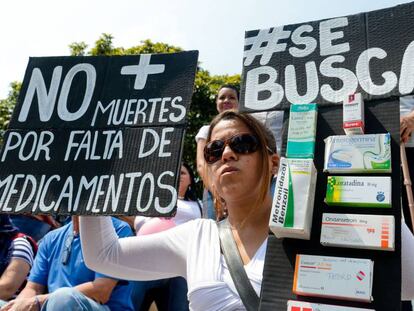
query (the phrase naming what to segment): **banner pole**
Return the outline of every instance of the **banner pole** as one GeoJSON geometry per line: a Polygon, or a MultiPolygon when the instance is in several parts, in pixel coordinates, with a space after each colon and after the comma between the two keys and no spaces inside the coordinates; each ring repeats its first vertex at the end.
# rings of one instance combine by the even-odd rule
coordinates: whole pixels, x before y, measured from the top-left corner
{"type": "Polygon", "coordinates": [[[412,229],[414,230],[414,201],[412,189],[412,182],[410,176],[408,164],[406,154],[405,148],[405,144],[401,142],[400,145],[401,166],[403,172],[404,184],[406,188],[407,197],[411,220],[412,229]]]}

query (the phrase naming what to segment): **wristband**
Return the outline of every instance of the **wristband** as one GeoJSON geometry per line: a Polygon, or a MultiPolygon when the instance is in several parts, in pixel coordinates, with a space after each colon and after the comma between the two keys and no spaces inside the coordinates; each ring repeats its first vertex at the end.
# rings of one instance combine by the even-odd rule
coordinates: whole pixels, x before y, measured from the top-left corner
{"type": "Polygon", "coordinates": [[[35,295],[34,299],[38,308],[39,311],[41,310],[41,306],[40,302],[37,295],[36,297],[35,295]]]}

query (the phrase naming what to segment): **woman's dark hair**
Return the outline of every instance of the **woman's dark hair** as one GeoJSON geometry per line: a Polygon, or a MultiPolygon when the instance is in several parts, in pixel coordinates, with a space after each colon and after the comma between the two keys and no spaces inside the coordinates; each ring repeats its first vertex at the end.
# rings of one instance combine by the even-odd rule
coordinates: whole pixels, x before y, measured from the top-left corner
{"type": "Polygon", "coordinates": [[[193,171],[191,168],[186,162],[182,162],[181,165],[185,167],[187,170],[189,174],[190,180],[190,184],[188,187],[184,196],[184,200],[191,201],[198,201],[196,194],[196,187],[195,176],[193,171]]]}
{"type": "Polygon", "coordinates": [[[226,88],[227,88],[231,89],[235,91],[237,96],[237,99],[239,102],[240,98],[239,90],[238,86],[231,84],[223,84],[225,85],[221,85],[217,92],[217,94],[215,100],[217,100],[217,97],[221,89],[226,88]]]}

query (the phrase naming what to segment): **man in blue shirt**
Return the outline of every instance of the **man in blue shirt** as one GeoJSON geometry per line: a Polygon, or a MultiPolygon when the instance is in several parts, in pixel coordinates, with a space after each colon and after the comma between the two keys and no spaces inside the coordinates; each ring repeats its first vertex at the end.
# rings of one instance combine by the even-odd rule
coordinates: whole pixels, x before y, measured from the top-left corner
{"type": "MultiPolygon", "coordinates": [[[[117,280],[95,272],[87,268],[84,262],[79,235],[79,220],[77,216],[72,216],[72,222],[47,234],[42,240],[32,269],[25,287],[18,297],[0,310],[51,311],[73,310],[94,311],[133,311],[131,296],[132,288],[128,281],[117,280]]],[[[119,237],[133,236],[132,231],[127,224],[115,218],[112,218],[115,229],[119,237]]]]}

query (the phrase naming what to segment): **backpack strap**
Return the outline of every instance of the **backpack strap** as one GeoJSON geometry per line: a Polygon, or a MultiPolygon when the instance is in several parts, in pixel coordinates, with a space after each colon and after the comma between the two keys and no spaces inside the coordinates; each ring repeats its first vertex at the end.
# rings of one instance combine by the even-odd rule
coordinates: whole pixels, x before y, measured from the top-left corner
{"type": "Polygon", "coordinates": [[[248,277],[246,272],[230,227],[227,218],[217,223],[219,233],[221,249],[228,267],[231,276],[238,293],[247,311],[257,311],[259,307],[260,299],[256,293],[248,277]]]}

